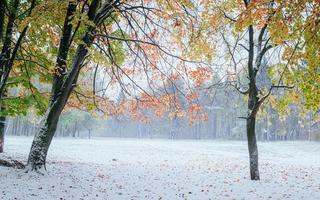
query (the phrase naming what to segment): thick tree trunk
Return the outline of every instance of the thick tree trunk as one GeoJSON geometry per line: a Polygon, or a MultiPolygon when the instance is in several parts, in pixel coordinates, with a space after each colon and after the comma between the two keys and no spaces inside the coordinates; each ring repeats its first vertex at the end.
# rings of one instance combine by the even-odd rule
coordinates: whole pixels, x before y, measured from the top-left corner
{"type": "Polygon", "coordinates": [[[30,151],[28,159],[28,165],[30,168],[30,170],[38,170],[45,166],[47,153],[53,137],[57,128],[59,117],[66,102],[56,101],[51,104],[52,106],[48,108],[47,112],[42,121],[40,125],[40,131],[35,135],[30,151]]]}

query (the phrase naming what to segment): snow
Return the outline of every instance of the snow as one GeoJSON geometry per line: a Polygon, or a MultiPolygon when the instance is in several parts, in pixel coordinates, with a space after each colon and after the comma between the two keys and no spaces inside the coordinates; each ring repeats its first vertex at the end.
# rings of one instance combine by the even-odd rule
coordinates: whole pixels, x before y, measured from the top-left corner
{"type": "MultiPolygon", "coordinates": [[[[4,167],[0,167],[0,199],[26,199],[30,200],[47,199],[67,199],[136,200],[145,199],[166,200],[185,199],[190,200],[231,199],[296,199],[313,200],[320,199],[320,143],[312,142],[288,142],[258,143],[261,181],[251,181],[248,168],[249,164],[246,141],[175,141],[167,140],[100,138],[90,139],[54,138],[48,156],[47,173],[43,175],[32,173],[25,173],[21,170],[4,167]]],[[[32,141],[32,137],[6,137],[5,154],[0,157],[8,156],[25,162],[32,141]]]]}

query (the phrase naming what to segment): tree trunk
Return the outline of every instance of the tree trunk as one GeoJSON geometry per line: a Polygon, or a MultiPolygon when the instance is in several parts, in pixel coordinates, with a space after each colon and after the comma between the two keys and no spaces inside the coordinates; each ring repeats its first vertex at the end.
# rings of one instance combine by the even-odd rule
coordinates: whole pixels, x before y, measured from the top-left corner
{"type": "Polygon", "coordinates": [[[5,14],[6,8],[5,1],[3,1],[1,0],[0,3],[0,40],[2,43],[3,39],[3,32],[4,28],[5,14]]]}
{"type": "Polygon", "coordinates": [[[251,180],[260,180],[258,164],[258,152],[256,134],[256,130],[255,132],[256,126],[256,115],[262,102],[260,101],[259,103],[259,100],[256,86],[255,81],[251,81],[249,85],[249,89],[248,108],[248,115],[246,123],[247,135],[248,148],[249,152],[250,166],[250,172],[251,180]]]}
{"type": "Polygon", "coordinates": [[[4,139],[5,129],[5,125],[6,117],[4,116],[0,116],[0,153],[3,153],[4,149],[4,139]]]}
{"type": "MultiPolygon", "coordinates": [[[[67,59],[67,54],[68,54],[72,31],[72,23],[69,23],[76,9],[76,3],[70,0],[63,30],[63,37],[61,38],[56,69],[59,73],[56,73],[52,88],[51,97],[49,106],[40,126],[40,131],[35,136],[30,151],[28,161],[28,165],[31,170],[38,170],[45,166],[47,153],[53,137],[56,130],[59,117],[71,93],[77,82],[81,67],[88,52],[88,48],[92,45],[96,30],[94,26],[89,26],[83,36],[82,41],[78,46],[73,59],[69,72],[65,74],[66,65],[64,61],[67,59]]],[[[88,14],[88,19],[93,21],[96,26],[103,22],[103,20],[110,16],[113,9],[113,6],[106,4],[106,8],[98,10],[101,2],[98,0],[93,0],[89,7],[88,14]]]]}
{"type": "MultiPolygon", "coordinates": [[[[54,78],[49,106],[45,115],[40,125],[40,131],[35,135],[30,151],[28,159],[28,166],[33,170],[37,170],[43,167],[45,168],[46,158],[50,144],[57,128],[58,121],[61,113],[73,88],[71,85],[75,80],[75,76],[71,76],[74,74],[70,74],[67,78],[66,82],[63,81],[66,75],[66,62],[69,50],[69,45],[72,35],[72,29],[71,18],[76,10],[76,6],[75,2],[70,2],[68,6],[67,12],[63,28],[63,32],[62,37],[60,43],[59,50],[57,58],[56,74],[54,78]]],[[[75,57],[76,62],[79,57],[79,53],[80,48],[78,48],[75,57]]]]}
{"type": "Polygon", "coordinates": [[[13,121],[12,125],[13,123],[12,130],[13,128],[12,132],[14,136],[17,136],[17,118],[14,118],[13,121]]]}
{"type": "Polygon", "coordinates": [[[212,127],[213,125],[212,130],[212,139],[216,139],[217,137],[217,117],[215,116],[217,116],[215,112],[213,115],[213,122],[212,127]]]}
{"type": "Polygon", "coordinates": [[[53,137],[56,130],[59,117],[65,104],[65,102],[56,101],[54,102],[53,102],[51,108],[50,106],[40,125],[40,131],[35,135],[30,151],[28,159],[28,164],[31,170],[37,170],[42,168],[43,166],[45,169],[46,158],[48,151],[50,145],[53,137]]]}
{"type": "Polygon", "coordinates": [[[248,118],[246,123],[248,124],[246,125],[247,131],[247,137],[249,153],[250,163],[250,172],[251,180],[260,180],[258,164],[258,150],[255,132],[255,125],[256,121],[255,117],[252,117],[248,118]]]}
{"type": "Polygon", "coordinates": [[[20,136],[21,136],[21,122],[20,117],[17,117],[17,135],[20,136]]]}
{"type": "Polygon", "coordinates": [[[76,138],[74,137],[76,137],[77,129],[77,122],[75,122],[74,128],[72,133],[72,137],[76,138]]]}
{"type": "Polygon", "coordinates": [[[260,106],[264,99],[259,100],[258,93],[258,89],[256,83],[256,78],[257,72],[260,67],[262,55],[260,51],[262,42],[263,31],[260,32],[257,51],[256,67],[253,66],[254,56],[254,32],[253,27],[254,26],[250,25],[248,30],[249,36],[249,43],[248,72],[249,76],[248,105],[248,113],[246,125],[247,133],[247,138],[249,154],[250,164],[250,172],[251,180],[260,180],[258,165],[258,150],[257,145],[255,128],[256,120],[256,115],[258,111],[260,106]]]}
{"type": "Polygon", "coordinates": [[[4,149],[4,143],[5,127],[6,117],[7,116],[3,115],[3,112],[5,108],[2,104],[0,107],[0,114],[1,112],[0,121],[0,153],[3,153],[4,149]]]}

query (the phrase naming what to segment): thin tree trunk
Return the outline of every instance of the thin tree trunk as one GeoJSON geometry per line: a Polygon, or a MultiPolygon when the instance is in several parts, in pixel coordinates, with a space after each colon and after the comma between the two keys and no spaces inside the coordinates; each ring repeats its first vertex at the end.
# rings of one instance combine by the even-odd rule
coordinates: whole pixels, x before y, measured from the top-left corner
{"type": "Polygon", "coordinates": [[[313,117],[312,114],[314,113],[310,112],[309,115],[309,124],[308,135],[308,139],[310,142],[312,138],[311,137],[311,132],[313,120],[312,122],[313,117]]]}
{"type": "Polygon", "coordinates": [[[269,113],[270,115],[269,110],[270,110],[269,105],[267,109],[266,124],[266,141],[269,141],[269,113]]]}
{"type": "Polygon", "coordinates": [[[246,130],[247,128],[247,138],[249,155],[250,163],[250,172],[251,180],[260,180],[258,165],[258,150],[257,145],[255,128],[256,124],[256,115],[263,100],[259,100],[258,93],[258,89],[256,83],[256,75],[258,70],[260,66],[262,56],[260,57],[260,53],[261,43],[260,36],[263,37],[263,32],[259,37],[258,54],[256,62],[256,69],[253,65],[254,55],[254,32],[253,27],[254,26],[250,25],[248,30],[249,36],[249,51],[248,64],[249,82],[249,86],[248,95],[249,93],[248,102],[248,112],[246,130]]]}
{"type": "Polygon", "coordinates": [[[3,153],[4,149],[4,139],[5,129],[5,125],[6,117],[4,116],[0,116],[0,153],[3,153]]]}
{"type": "Polygon", "coordinates": [[[21,136],[21,121],[20,117],[17,117],[17,135],[20,136],[21,136]]]}
{"type": "Polygon", "coordinates": [[[0,40],[2,43],[3,39],[3,32],[4,28],[5,14],[5,10],[6,4],[5,6],[5,1],[1,0],[0,3],[0,40]]]}
{"type": "Polygon", "coordinates": [[[249,88],[248,109],[250,114],[248,115],[246,123],[247,135],[248,148],[249,152],[250,166],[250,172],[251,180],[260,180],[258,164],[258,151],[256,135],[256,130],[255,132],[256,126],[256,115],[260,106],[262,102],[263,101],[259,102],[259,101],[256,84],[254,79],[250,82],[249,87],[249,88]]]}
{"type": "Polygon", "coordinates": [[[16,122],[17,122],[16,118],[13,118],[12,121],[12,135],[16,136],[14,135],[16,135],[16,129],[17,131],[16,126],[16,122]]]}
{"type": "Polygon", "coordinates": [[[76,137],[77,127],[77,122],[75,122],[74,128],[72,133],[72,137],[76,138],[74,137],[76,137]]]}
{"type": "Polygon", "coordinates": [[[217,116],[215,112],[213,115],[213,122],[212,127],[213,125],[212,132],[212,138],[215,139],[217,138],[217,117],[215,116],[217,116]]]}
{"type": "Polygon", "coordinates": [[[258,150],[255,132],[255,125],[256,121],[255,117],[250,117],[252,118],[248,118],[246,124],[247,122],[246,128],[247,126],[247,137],[249,153],[250,163],[250,172],[251,180],[259,180],[260,178],[259,174],[258,161],[258,150]]]}
{"type": "Polygon", "coordinates": [[[0,117],[0,153],[3,153],[4,149],[4,143],[5,127],[6,117],[3,113],[3,112],[5,108],[3,105],[4,104],[1,104],[0,109],[1,116],[0,117]]]}

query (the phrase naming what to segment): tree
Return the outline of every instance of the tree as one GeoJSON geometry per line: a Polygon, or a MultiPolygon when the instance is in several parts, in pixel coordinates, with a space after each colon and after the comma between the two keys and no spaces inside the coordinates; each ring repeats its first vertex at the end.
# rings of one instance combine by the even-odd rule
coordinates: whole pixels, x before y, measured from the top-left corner
{"type": "MultiPolygon", "coordinates": [[[[292,89],[296,83],[293,79],[288,66],[292,66],[292,59],[296,54],[296,48],[287,48],[286,43],[296,36],[295,29],[290,37],[289,30],[293,25],[283,23],[283,19],[287,19],[288,13],[286,9],[291,10],[292,6],[288,1],[256,1],[244,0],[242,1],[232,1],[222,2],[215,4],[211,2],[204,2],[204,6],[205,10],[202,14],[202,18],[212,24],[212,28],[219,34],[223,45],[228,55],[225,59],[227,66],[219,73],[226,73],[226,77],[222,81],[226,85],[232,86],[240,93],[246,95],[247,99],[247,116],[241,118],[246,119],[246,129],[250,162],[250,175],[252,180],[260,180],[258,164],[258,153],[256,133],[256,122],[257,114],[262,104],[271,94],[274,89],[292,89]],[[267,77],[267,72],[272,71],[275,67],[281,72],[273,73],[268,73],[271,79],[271,83],[258,84],[257,77],[262,75],[267,77]],[[280,59],[277,59],[267,52],[278,50],[276,54],[284,56],[280,59]],[[268,61],[264,65],[263,61],[268,61]],[[286,47],[287,51],[283,51],[286,47]],[[262,68],[270,68],[267,70],[262,68]]],[[[287,92],[287,102],[294,102],[295,100],[291,98],[294,92],[287,92]]],[[[301,15],[304,9],[298,9],[299,11],[294,10],[296,15],[301,15]]],[[[304,7],[304,3],[298,2],[299,6],[304,7]]],[[[218,37],[215,33],[214,37],[218,37]]]]}
{"type": "MultiPolygon", "coordinates": [[[[33,0],[29,2],[22,2],[19,0],[2,0],[0,3],[0,42],[1,46],[0,65],[0,153],[4,152],[3,151],[4,143],[4,134],[6,118],[7,111],[6,113],[7,106],[3,99],[6,97],[6,89],[8,80],[18,53],[19,49],[28,29],[28,26],[23,26],[19,32],[16,24],[17,24],[19,20],[24,19],[30,16],[37,2],[36,0],[33,0]]],[[[22,100],[20,103],[24,103],[22,100]]]]}
{"type": "Polygon", "coordinates": [[[97,26],[98,26],[108,17],[109,17],[117,2],[102,2],[98,0],[94,0],[90,5],[87,16],[89,20],[93,23],[87,27],[83,34],[82,41],[78,46],[72,62],[71,69],[67,74],[66,61],[68,55],[70,43],[72,39],[72,30],[73,26],[70,22],[72,16],[76,13],[77,3],[73,1],[69,1],[62,33],[62,37],[60,42],[59,51],[57,58],[57,64],[55,68],[56,72],[54,77],[54,81],[52,87],[51,97],[47,111],[40,126],[40,131],[36,134],[29,153],[28,164],[31,170],[37,170],[45,166],[46,157],[51,141],[56,130],[59,117],[69,97],[71,92],[75,85],[85,58],[88,52],[88,48],[92,45],[97,26]]]}
{"type": "Polygon", "coordinates": [[[95,117],[90,114],[91,113],[85,112],[87,113],[83,113],[83,123],[82,123],[84,130],[85,128],[88,132],[88,139],[91,139],[91,134],[93,129],[97,129],[97,126],[99,126],[99,122],[95,117]]]}
{"type": "MultiPolygon", "coordinates": [[[[59,117],[63,109],[68,102],[73,105],[81,104],[84,99],[91,99],[96,110],[105,114],[114,113],[119,114],[124,107],[129,106],[132,116],[137,118],[141,117],[137,109],[137,105],[147,105],[143,100],[149,100],[153,95],[152,102],[149,101],[149,105],[155,102],[164,107],[170,106],[173,99],[166,95],[162,99],[165,103],[160,103],[151,85],[156,86],[156,82],[150,83],[149,74],[151,70],[154,74],[151,76],[159,75],[162,80],[168,79],[172,81],[172,77],[166,77],[165,69],[160,69],[157,65],[164,62],[172,69],[173,65],[166,60],[168,57],[179,60],[181,65],[188,61],[178,55],[174,55],[169,49],[174,47],[166,48],[156,42],[155,38],[159,38],[160,31],[155,31],[155,27],[161,27],[163,31],[168,31],[151,18],[150,15],[161,16],[165,16],[160,9],[150,7],[133,2],[133,5],[118,1],[107,1],[93,0],[90,4],[86,1],[67,1],[67,7],[58,50],[57,59],[54,70],[52,87],[49,104],[40,126],[40,131],[36,134],[29,153],[28,164],[30,170],[38,170],[45,167],[46,158],[48,150],[57,127],[59,117]],[[128,95],[137,94],[135,97],[122,102],[118,105],[105,96],[105,88],[97,92],[96,84],[97,72],[100,66],[99,61],[103,67],[110,66],[104,71],[111,72],[109,81],[114,84],[117,83],[121,89],[128,95]],[[81,84],[83,80],[77,81],[85,67],[94,69],[93,86],[93,92],[84,93],[76,89],[77,83],[81,84]],[[141,73],[146,77],[150,90],[148,91],[136,82],[135,66],[142,67],[141,73]],[[133,63],[134,67],[128,68],[119,65],[125,61],[126,57],[126,63],[133,63]],[[90,61],[85,59],[89,56],[89,52],[94,53],[90,61]],[[150,22],[143,26],[138,22],[143,18],[141,23],[150,22]],[[120,24],[119,18],[124,19],[120,24]],[[159,62],[160,57],[165,61],[159,62]],[[125,43],[126,48],[122,47],[125,43]],[[73,46],[77,46],[76,50],[73,46]]],[[[177,5],[183,11],[188,7],[172,2],[171,10],[177,9],[177,5]]],[[[159,5],[165,5],[169,2],[164,2],[160,1],[159,5]]],[[[172,21],[161,19],[167,23],[172,21]]],[[[172,11],[166,11],[166,13],[172,13],[172,11]]],[[[186,71],[184,68],[180,71],[186,71]]],[[[49,27],[53,25],[48,24],[49,27]]],[[[198,62],[191,62],[195,64],[198,62]]]]}

